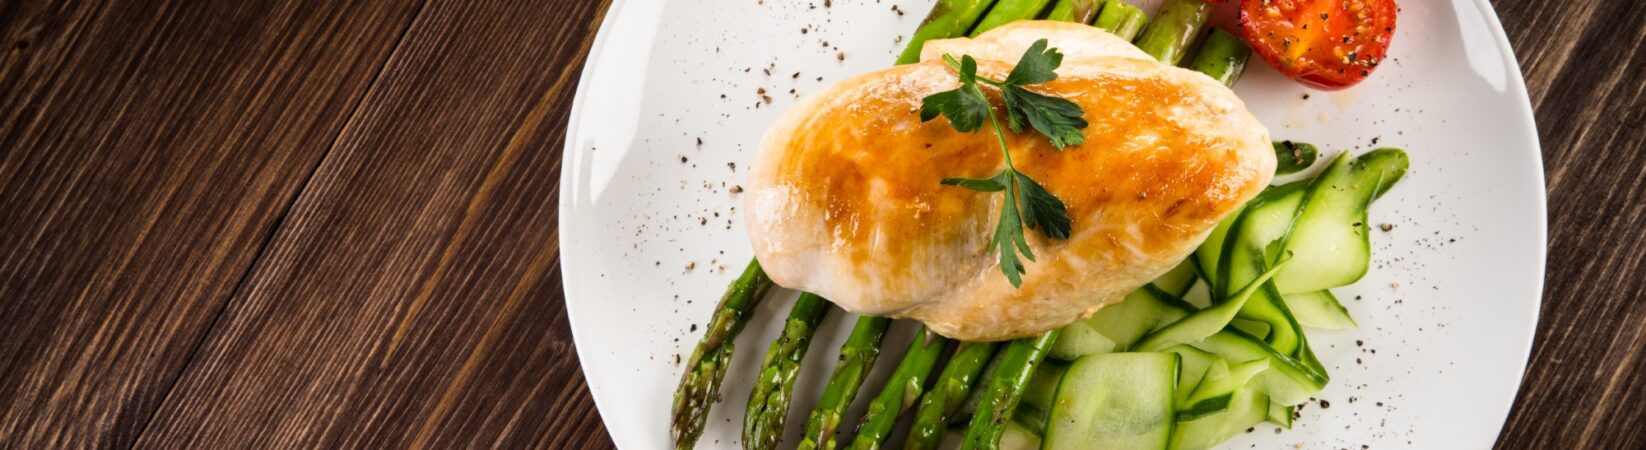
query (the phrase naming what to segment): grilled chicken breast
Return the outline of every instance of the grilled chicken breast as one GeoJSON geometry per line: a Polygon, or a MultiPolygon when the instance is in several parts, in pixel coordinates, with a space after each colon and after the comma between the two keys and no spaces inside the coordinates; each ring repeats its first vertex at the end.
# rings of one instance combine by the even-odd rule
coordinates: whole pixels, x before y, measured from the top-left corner
{"type": "MultiPolygon", "coordinates": [[[[940,334],[963,340],[1000,340],[1034,335],[1087,316],[1169,270],[1191,253],[1216,224],[1268,185],[1276,163],[1267,131],[1229,89],[1204,75],[1155,62],[1124,41],[1093,27],[1055,22],[1017,22],[973,38],[927,42],[921,63],[890,68],[847,79],[800,102],[767,131],[747,185],[744,208],[755,254],[773,280],[782,286],[816,293],[855,313],[918,319],[940,334]],[[1027,231],[1036,262],[1028,262],[1020,287],[1011,286],[988,247],[1004,196],[939,184],[944,177],[990,177],[1005,167],[997,142],[987,126],[975,133],[958,133],[942,118],[923,123],[917,114],[924,96],[958,87],[957,75],[940,61],[941,54],[969,54],[979,61],[979,74],[1001,80],[1033,41],[1044,38],[1066,55],[1056,80],[1030,88],[1079,103],[1088,122],[1084,144],[1059,151],[1033,131],[1005,136],[1015,165],[1064,201],[1073,223],[1071,237],[1057,242],[1027,231]]],[[[1000,114],[998,93],[984,87],[1000,114]]]]}

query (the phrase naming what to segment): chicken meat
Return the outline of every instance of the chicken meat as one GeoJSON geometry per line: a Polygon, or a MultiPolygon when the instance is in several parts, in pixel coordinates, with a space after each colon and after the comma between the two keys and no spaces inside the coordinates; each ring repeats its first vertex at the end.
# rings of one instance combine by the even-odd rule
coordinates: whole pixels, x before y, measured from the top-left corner
{"type": "MultiPolygon", "coordinates": [[[[1269,185],[1276,162],[1267,131],[1227,87],[1202,74],[1156,62],[1123,40],[1087,25],[1027,20],[1004,26],[975,37],[927,42],[920,63],[893,67],[850,78],[816,93],[786,112],[765,134],[746,189],[744,210],[755,254],[771,278],[781,286],[816,293],[855,313],[917,319],[944,336],[964,340],[1001,340],[1035,335],[1092,314],[1184,261],[1219,222],[1269,185]],[[989,245],[1004,196],[939,184],[946,177],[989,178],[1004,168],[1000,147],[988,126],[974,133],[959,133],[943,118],[923,122],[918,114],[923,97],[959,86],[956,74],[940,60],[943,54],[976,58],[980,75],[1001,80],[1030,45],[1040,38],[1066,55],[1054,81],[1030,86],[1032,90],[1069,99],[1082,107],[1087,122],[1083,144],[1058,151],[1045,137],[1027,130],[1005,136],[1015,166],[1062,199],[1072,220],[1072,234],[1065,240],[1049,240],[1034,231],[1025,231],[1036,261],[1026,261],[1021,286],[1014,287],[1003,274],[989,245]]],[[[999,93],[984,87],[999,115],[999,93]]]]}

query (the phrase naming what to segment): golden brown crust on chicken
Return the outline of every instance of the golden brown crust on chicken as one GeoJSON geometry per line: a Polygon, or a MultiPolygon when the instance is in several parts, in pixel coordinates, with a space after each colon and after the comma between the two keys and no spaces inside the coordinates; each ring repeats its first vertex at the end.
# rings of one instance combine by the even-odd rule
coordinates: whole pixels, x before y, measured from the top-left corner
{"type": "MultiPolygon", "coordinates": [[[[1070,99],[1086,111],[1085,143],[1059,152],[1042,136],[1031,132],[1006,136],[1016,165],[1064,201],[1073,223],[1071,238],[1053,242],[1030,230],[1028,240],[1038,262],[1027,262],[1021,288],[1014,288],[1000,272],[994,252],[986,252],[1003,197],[940,184],[942,177],[990,177],[1004,167],[998,146],[988,128],[970,134],[954,131],[944,118],[922,123],[917,114],[922,97],[958,86],[955,74],[938,60],[896,67],[848,79],[800,103],[769,130],[750,178],[745,209],[757,257],[778,285],[819,293],[852,312],[919,319],[939,333],[964,340],[995,340],[1034,335],[1085,316],[1163,273],[1189,254],[1217,222],[1267,186],[1275,164],[1267,133],[1229,90],[1203,75],[1132,57],[1069,55],[1054,81],[1033,86],[1033,90],[1070,99]]],[[[1012,61],[980,60],[979,74],[998,79],[1010,70],[1012,61]]],[[[1001,103],[996,92],[986,89],[994,105],[1001,103]]]]}

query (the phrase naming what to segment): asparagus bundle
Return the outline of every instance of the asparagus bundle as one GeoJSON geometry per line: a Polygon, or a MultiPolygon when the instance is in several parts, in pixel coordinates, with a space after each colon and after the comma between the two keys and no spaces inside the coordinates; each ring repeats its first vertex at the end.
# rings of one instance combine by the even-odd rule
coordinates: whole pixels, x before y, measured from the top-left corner
{"type": "Polygon", "coordinates": [[[798,450],[831,449],[836,447],[834,435],[845,413],[878,357],[885,332],[891,321],[887,318],[864,316],[859,318],[847,340],[842,346],[834,372],[809,420],[798,450]]]}
{"type": "Polygon", "coordinates": [[[1000,343],[994,342],[961,342],[931,389],[922,398],[904,447],[905,450],[929,450],[937,448],[943,437],[948,419],[962,406],[985,367],[993,357],[1000,343]]]}
{"type": "Polygon", "coordinates": [[[929,331],[922,327],[900,363],[879,394],[874,398],[859,424],[857,434],[852,443],[852,448],[858,450],[877,450],[892,430],[902,413],[914,405],[924,391],[925,382],[939,361],[944,348],[949,340],[929,331]]]}

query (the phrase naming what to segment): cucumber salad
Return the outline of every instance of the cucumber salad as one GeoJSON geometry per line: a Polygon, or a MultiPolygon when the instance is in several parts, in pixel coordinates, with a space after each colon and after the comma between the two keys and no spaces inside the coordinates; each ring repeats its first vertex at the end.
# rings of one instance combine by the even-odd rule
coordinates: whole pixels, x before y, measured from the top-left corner
{"type": "Polygon", "coordinates": [[[669,426],[678,449],[697,445],[733,357],[763,357],[744,415],[740,445],[747,449],[935,449],[946,445],[969,449],[1209,449],[1266,421],[1290,429],[1300,406],[1328,388],[1331,377],[1309,343],[1309,331],[1356,329],[1356,321],[1331,290],[1358,282],[1371,268],[1369,207],[1400,181],[1410,165],[1402,149],[1384,148],[1353,154],[1270,137],[1261,126],[1246,127],[1226,118],[1250,117],[1230,93],[1254,53],[1289,78],[1316,90],[1346,89],[1371,75],[1386,53],[1397,10],[1392,0],[1167,0],[1152,12],[1121,0],[940,0],[906,44],[896,70],[848,81],[841,117],[873,110],[874,95],[851,94],[882,76],[888,98],[911,86],[947,86],[923,91],[914,111],[883,122],[854,123],[827,116],[830,98],[800,103],[818,117],[780,121],[765,145],[800,147],[802,141],[845,156],[801,148],[777,165],[801,174],[770,175],[758,160],[753,176],[815,177],[815,190],[797,198],[818,199],[816,220],[770,181],[751,181],[749,215],[776,210],[755,246],[757,257],[730,286],[689,358],[674,397],[669,426]],[[1242,157],[1160,153],[1160,158],[1208,158],[1160,167],[1217,172],[1159,198],[1144,190],[1108,195],[1103,178],[1073,186],[1067,165],[1100,174],[1112,160],[1096,160],[1082,144],[1124,135],[1115,125],[1189,127],[1194,137],[1160,137],[1162,144],[1247,141],[1215,149],[1242,157]],[[895,244],[871,232],[866,248],[906,249],[894,256],[854,253],[846,235],[874,226],[964,230],[948,238],[987,263],[983,269],[933,275],[930,267],[858,276],[886,259],[905,263],[949,249],[937,238],[895,244]],[[989,173],[965,173],[959,162],[918,170],[886,169],[837,141],[865,133],[896,133],[916,127],[926,150],[936,145],[977,150],[945,161],[988,159],[989,173]],[[832,375],[803,423],[785,423],[794,406],[794,389],[814,334],[826,315],[842,309],[859,315],[839,353],[812,363],[833,365],[832,375]],[[1150,246],[1134,245],[1089,228],[1125,208],[1150,208],[1164,202],[1161,215],[1202,214],[1198,230],[1163,221],[1150,246]],[[775,285],[803,290],[765,353],[735,352],[733,342],[775,285]],[[892,317],[920,320],[922,330],[897,361],[878,361],[892,317]],[[1105,90],[1180,104],[1125,113],[1109,109],[1104,96],[1080,95],[1105,90]],[[1080,269],[1117,254],[1139,261],[1085,287],[1080,269]],[[1035,30],[1067,30],[1071,23],[1103,34],[1091,41],[1033,39],[1035,30]],[[914,218],[880,216],[899,200],[900,191],[922,200],[914,218]],[[809,167],[813,160],[878,167],[874,175],[809,167]],[[794,230],[844,220],[827,240],[794,230]],[[884,385],[867,381],[876,364],[896,365],[884,385]],[[962,54],[967,36],[984,42],[990,30],[1010,30],[962,54]],[[1182,126],[1185,110],[1216,118],[1182,126]],[[1203,198],[1171,199],[1188,189],[1204,189],[1203,198]],[[987,54],[1008,47],[1016,64],[987,54]],[[782,442],[786,430],[804,430],[798,442],[782,442]],[[861,416],[847,415],[854,403],[869,405],[861,416]],[[870,131],[830,131],[850,124],[870,131]],[[884,299],[911,292],[930,297],[884,299]]]}
{"type": "MultiPolygon", "coordinates": [[[[1354,320],[1329,289],[1354,283],[1368,271],[1370,256],[1368,206],[1401,179],[1409,163],[1403,151],[1384,148],[1356,156],[1340,154],[1317,176],[1269,188],[1239,214],[1224,222],[1185,265],[1089,318],[1063,327],[1044,364],[1036,372],[999,448],[1142,448],[1207,449],[1264,421],[1290,428],[1296,407],[1324,389],[1331,378],[1309,346],[1305,330],[1355,328],[1354,320]],[[1183,298],[1198,285],[1199,306],[1183,298]]],[[[1289,151],[1290,144],[1276,144],[1277,151],[1289,151]]]]}

